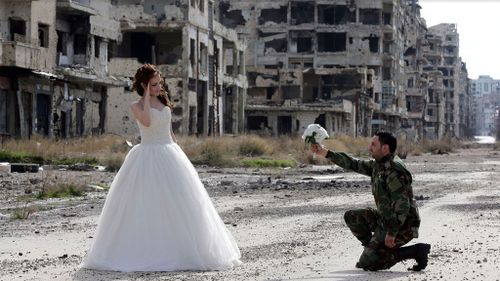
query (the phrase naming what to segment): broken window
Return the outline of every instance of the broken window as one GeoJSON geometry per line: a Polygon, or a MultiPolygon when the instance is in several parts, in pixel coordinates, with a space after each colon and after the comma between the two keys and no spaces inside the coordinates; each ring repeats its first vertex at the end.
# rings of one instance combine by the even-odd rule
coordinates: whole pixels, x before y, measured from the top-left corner
{"type": "Polygon", "coordinates": [[[313,3],[305,2],[292,2],[291,5],[291,24],[294,25],[299,25],[305,23],[313,23],[314,21],[314,5],[313,3]]]}
{"type": "Polygon", "coordinates": [[[384,25],[391,25],[391,21],[392,15],[393,14],[389,13],[384,12],[383,15],[383,19],[384,25]]]}
{"type": "Polygon", "coordinates": [[[101,57],[100,56],[100,52],[101,38],[100,38],[96,36],[94,38],[94,56],[97,58],[101,57]]]}
{"type": "Polygon", "coordinates": [[[247,125],[249,130],[263,130],[267,128],[268,128],[268,118],[265,116],[248,116],[247,119],[247,125]]]}
{"type": "Polygon", "coordinates": [[[262,9],[260,15],[258,19],[259,23],[259,25],[262,25],[268,22],[278,23],[286,23],[287,21],[287,6],[282,6],[278,9],[262,9]]]}
{"type": "Polygon", "coordinates": [[[265,54],[269,54],[274,52],[281,53],[287,52],[288,48],[288,43],[286,38],[286,34],[281,33],[275,34],[277,33],[267,33],[269,34],[264,34],[262,38],[264,41],[265,54]]]}
{"type": "Polygon", "coordinates": [[[195,39],[190,39],[190,54],[189,58],[190,62],[191,65],[193,70],[195,69],[196,49],[196,43],[195,39]]]}
{"type": "Polygon", "coordinates": [[[271,100],[276,90],[276,88],[274,87],[267,87],[266,90],[266,98],[267,100],[271,100]]]}
{"type": "Polygon", "coordinates": [[[348,10],[347,6],[341,5],[331,6],[333,5],[318,5],[318,23],[334,25],[346,24],[350,22],[355,22],[356,18],[355,11],[348,10]]]}
{"type": "Polygon", "coordinates": [[[238,71],[239,69],[238,73],[240,74],[244,74],[244,65],[245,67],[244,58],[244,53],[243,51],[239,51],[238,56],[238,65],[239,63],[238,68],[239,66],[238,71]]]}
{"type": "Polygon", "coordinates": [[[61,31],[58,30],[57,33],[58,37],[57,48],[57,52],[62,54],[66,56],[67,54],[67,53],[68,33],[61,31]]]}
{"type": "Polygon", "coordinates": [[[427,115],[432,116],[433,116],[433,109],[429,108],[427,111],[427,115]]]}
{"type": "Polygon", "coordinates": [[[162,64],[173,65],[177,64],[182,57],[182,30],[173,30],[171,31],[163,32],[159,33],[156,37],[156,41],[158,45],[157,53],[157,63],[161,65],[162,64]]]}
{"type": "Polygon", "coordinates": [[[407,82],[407,87],[410,88],[414,88],[414,80],[413,78],[409,78],[407,82]]]}
{"type": "Polygon", "coordinates": [[[226,74],[233,75],[234,65],[235,63],[234,52],[233,48],[225,48],[224,50],[224,54],[225,60],[224,58],[225,64],[226,74]]]}
{"type": "Polygon", "coordinates": [[[294,85],[292,86],[284,86],[282,87],[283,95],[283,99],[296,99],[300,97],[300,86],[296,86],[294,85]]]}
{"type": "Polygon", "coordinates": [[[318,33],[318,51],[321,52],[337,52],[346,51],[346,42],[347,38],[346,33],[318,33]]]}
{"type": "Polygon", "coordinates": [[[48,25],[40,23],[38,25],[38,32],[39,46],[41,47],[48,48],[49,42],[49,25],[48,25]]]}
{"type": "Polygon", "coordinates": [[[392,78],[391,67],[383,67],[382,70],[382,78],[384,81],[391,80],[392,78]]]}
{"type": "Polygon", "coordinates": [[[363,42],[365,40],[369,40],[369,48],[370,52],[374,53],[378,53],[379,49],[379,37],[376,36],[372,34],[368,37],[366,37],[362,38],[363,42]]]}
{"type": "Polygon", "coordinates": [[[87,48],[87,35],[85,34],[74,34],[74,54],[86,54],[87,48]]]}
{"type": "Polygon", "coordinates": [[[200,43],[200,69],[202,73],[206,73],[207,71],[207,70],[208,50],[206,45],[202,43],[200,43]]]}
{"type": "Polygon", "coordinates": [[[10,34],[10,40],[14,41],[25,42],[26,30],[26,21],[19,19],[9,18],[10,34]]]}
{"type": "Polygon", "coordinates": [[[297,51],[298,53],[311,52],[312,50],[312,38],[308,37],[301,37],[297,38],[297,51]]]}
{"type": "Polygon", "coordinates": [[[379,25],[380,23],[380,9],[359,9],[359,21],[364,24],[369,25],[379,25]]]}
{"type": "Polygon", "coordinates": [[[280,135],[291,134],[292,130],[292,120],[291,116],[278,116],[278,129],[277,127],[279,136],[280,135]]]}
{"type": "Polygon", "coordinates": [[[235,28],[239,25],[245,25],[246,21],[243,16],[241,10],[230,10],[230,3],[222,2],[219,3],[220,12],[222,16],[222,24],[230,28],[235,28]]]}
{"type": "Polygon", "coordinates": [[[448,57],[446,58],[445,59],[445,63],[448,65],[453,65],[455,63],[455,59],[454,58],[450,58],[448,57]]]}
{"type": "Polygon", "coordinates": [[[152,34],[139,32],[135,32],[131,33],[130,42],[130,49],[131,57],[136,57],[140,63],[153,63],[153,57],[156,57],[155,50],[155,40],[152,34]]]}
{"type": "Polygon", "coordinates": [[[205,11],[205,0],[199,0],[198,5],[199,9],[203,14],[205,11]]]}

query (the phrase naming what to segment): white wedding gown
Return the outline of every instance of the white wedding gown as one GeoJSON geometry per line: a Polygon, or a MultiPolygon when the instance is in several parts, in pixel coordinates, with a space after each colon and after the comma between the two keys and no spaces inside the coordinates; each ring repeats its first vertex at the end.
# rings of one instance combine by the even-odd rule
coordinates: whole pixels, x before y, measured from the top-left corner
{"type": "Polygon", "coordinates": [[[241,255],[234,239],[225,226],[214,207],[194,167],[179,146],[173,142],[170,132],[171,120],[171,112],[168,106],[161,110],[151,109],[151,124],[148,128],[139,123],[142,143],[132,148],[112,183],[99,220],[95,237],[88,253],[81,266],[90,269],[122,271],[167,271],[190,270],[223,270],[239,264],[241,255]]]}

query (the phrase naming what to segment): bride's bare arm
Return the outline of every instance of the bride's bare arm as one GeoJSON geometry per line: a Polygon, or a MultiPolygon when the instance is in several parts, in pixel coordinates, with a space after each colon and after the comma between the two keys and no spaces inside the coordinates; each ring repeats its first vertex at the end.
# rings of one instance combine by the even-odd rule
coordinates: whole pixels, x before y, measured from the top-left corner
{"type": "Polygon", "coordinates": [[[143,104],[142,109],[139,102],[135,102],[131,105],[131,109],[135,118],[142,124],[147,127],[151,126],[150,107],[150,84],[149,82],[147,86],[145,89],[143,96],[143,104]]]}

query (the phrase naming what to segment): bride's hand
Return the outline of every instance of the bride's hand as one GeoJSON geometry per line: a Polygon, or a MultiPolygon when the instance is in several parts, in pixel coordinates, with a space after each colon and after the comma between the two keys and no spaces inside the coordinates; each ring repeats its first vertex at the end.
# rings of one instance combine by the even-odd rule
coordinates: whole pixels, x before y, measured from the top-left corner
{"type": "Polygon", "coordinates": [[[149,100],[151,96],[150,93],[150,82],[148,82],[147,86],[144,87],[144,83],[143,85],[144,91],[144,95],[145,101],[146,99],[149,100]]]}

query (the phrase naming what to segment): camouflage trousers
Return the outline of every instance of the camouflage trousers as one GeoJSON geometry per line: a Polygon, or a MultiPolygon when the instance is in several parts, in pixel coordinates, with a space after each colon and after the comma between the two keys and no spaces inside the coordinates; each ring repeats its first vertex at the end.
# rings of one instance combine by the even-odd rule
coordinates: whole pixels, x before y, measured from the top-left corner
{"type": "Polygon", "coordinates": [[[414,238],[411,229],[406,230],[404,229],[400,230],[395,239],[396,247],[392,248],[385,247],[385,237],[387,232],[382,225],[380,216],[376,210],[371,208],[367,208],[365,209],[350,210],[345,213],[344,218],[347,225],[353,234],[362,244],[365,247],[359,259],[357,266],[366,270],[376,271],[377,270],[388,269],[400,261],[397,254],[398,249],[414,238]]]}

